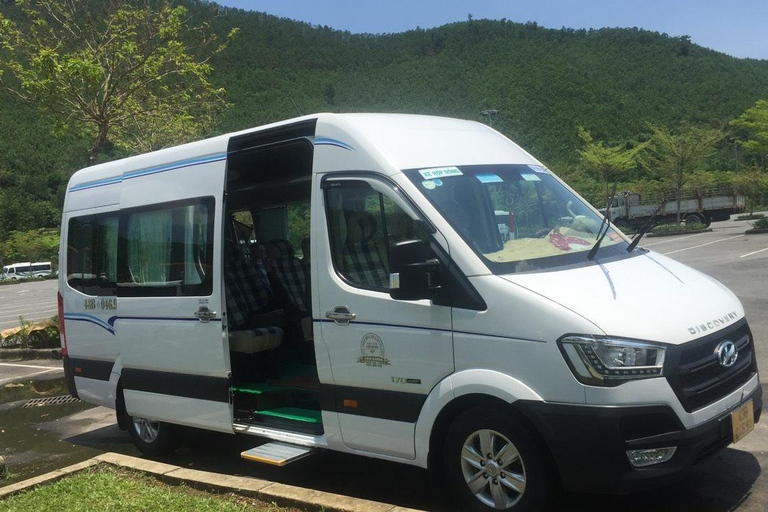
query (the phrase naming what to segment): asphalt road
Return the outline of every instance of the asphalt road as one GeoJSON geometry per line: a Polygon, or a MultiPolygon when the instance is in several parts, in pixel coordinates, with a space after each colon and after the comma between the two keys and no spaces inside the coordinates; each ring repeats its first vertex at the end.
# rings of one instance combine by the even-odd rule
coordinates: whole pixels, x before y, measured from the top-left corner
{"type": "Polygon", "coordinates": [[[0,386],[16,382],[34,379],[50,379],[63,377],[64,373],[61,360],[49,360],[0,361],[0,386]]]}
{"type": "Polygon", "coordinates": [[[20,325],[19,316],[23,316],[25,320],[35,321],[49,318],[57,314],[57,302],[56,295],[58,287],[58,281],[54,279],[42,281],[24,281],[19,284],[0,286],[0,331],[20,325]]]}

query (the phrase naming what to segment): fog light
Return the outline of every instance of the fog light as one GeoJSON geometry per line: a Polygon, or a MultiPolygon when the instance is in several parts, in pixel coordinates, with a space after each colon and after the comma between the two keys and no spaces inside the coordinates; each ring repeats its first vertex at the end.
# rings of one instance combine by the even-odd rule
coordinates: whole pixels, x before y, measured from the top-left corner
{"type": "Polygon", "coordinates": [[[676,447],[667,447],[663,448],[659,448],[639,450],[628,450],[627,455],[630,462],[633,467],[645,467],[665,462],[671,459],[676,450],[676,447]]]}

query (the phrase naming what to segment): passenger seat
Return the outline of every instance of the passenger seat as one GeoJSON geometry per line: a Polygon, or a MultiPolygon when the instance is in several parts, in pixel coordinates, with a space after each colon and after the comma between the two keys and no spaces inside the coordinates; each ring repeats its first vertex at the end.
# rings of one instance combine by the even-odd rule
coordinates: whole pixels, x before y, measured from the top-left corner
{"type": "Polygon", "coordinates": [[[349,212],[347,219],[347,239],[343,251],[343,263],[346,275],[351,280],[356,283],[375,288],[388,288],[389,280],[389,272],[380,247],[376,239],[377,227],[375,218],[369,212],[349,212]]]}
{"type": "Polygon", "coordinates": [[[272,291],[265,270],[244,257],[239,250],[235,242],[226,241],[224,275],[230,350],[245,354],[252,354],[277,348],[282,343],[283,331],[281,327],[272,325],[256,326],[249,324],[252,315],[265,309],[271,299],[272,291]]]}

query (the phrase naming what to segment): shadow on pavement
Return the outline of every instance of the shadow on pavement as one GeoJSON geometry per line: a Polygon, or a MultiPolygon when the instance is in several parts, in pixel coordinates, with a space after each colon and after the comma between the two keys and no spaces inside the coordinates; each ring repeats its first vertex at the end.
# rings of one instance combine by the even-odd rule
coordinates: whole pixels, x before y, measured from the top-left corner
{"type": "MultiPolygon", "coordinates": [[[[319,451],[312,456],[281,468],[247,462],[239,458],[240,452],[263,442],[258,438],[235,436],[190,429],[183,432],[183,446],[174,455],[160,460],[175,465],[220,473],[247,476],[402,506],[437,511],[463,510],[449,501],[444,492],[434,486],[425,470],[409,466],[328,451],[319,451]]],[[[601,512],[615,511],[628,512],[724,512],[732,510],[765,510],[759,504],[742,508],[740,504],[748,500],[757,481],[762,475],[760,461],[749,452],[728,448],[710,460],[696,467],[684,481],[666,487],[630,495],[617,496],[565,493],[560,497],[558,510],[601,512]]],[[[106,439],[113,439],[117,444],[107,448],[113,451],[133,454],[126,434],[112,426],[73,437],[68,441],[106,447],[106,439]],[[94,435],[100,437],[99,441],[93,440],[94,435]]]]}
{"type": "MultiPolygon", "coordinates": [[[[327,451],[322,451],[282,468],[246,462],[240,458],[240,453],[265,441],[251,436],[236,436],[185,428],[180,435],[182,447],[171,456],[159,460],[180,466],[219,473],[247,476],[402,506],[435,511],[463,510],[448,499],[445,492],[434,487],[427,471],[415,467],[327,451]]],[[[603,512],[613,511],[630,512],[724,512],[735,509],[745,512],[766,510],[768,478],[761,473],[761,465],[768,466],[768,452],[749,452],[728,448],[710,460],[700,465],[682,482],[663,488],[630,495],[614,496],[565,493],[560,498],[560,507],[552,510],[603,512]]],[[[112,451],[129,455],[140,455],[131,443],[127,433],[116,428],[113,411],[101,407],[84,409],[85,403],[62,406],[59,414],[48,416],[43,410],[15,409],[4,414],[6,421],[10,412],[15,417],[13,428],[2,436],[6,442],[15,441],[4,447],[13,453],[11,459],[37,473],[65,466],[104,451],[112,451]]]]}

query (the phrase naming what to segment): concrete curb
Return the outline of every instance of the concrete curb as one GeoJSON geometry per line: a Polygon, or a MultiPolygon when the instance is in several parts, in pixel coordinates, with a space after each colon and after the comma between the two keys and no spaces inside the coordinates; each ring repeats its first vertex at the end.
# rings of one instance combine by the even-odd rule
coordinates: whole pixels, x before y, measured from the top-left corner
{"type": "Polygon", "coordinates": [[[746,231],[745,230],[745,235],[754,234],[764,234],[768,233],[768,228],[754,228],[746,231]]]}
{"type": "Polygon", "coordinates": [[[0,500],[20,493],[37,486],[55,482],[63,478],[99,464],[107,464],[143,472],[151,475],[164,482],[176,485],[183,483],[190,487],[210,492],[223,493],[230,492],[255,498],[282,506],[298,507],[313,511],[344,512],[361,512],[365,511],[388,512],[419,512],[415,509],[410,509],[388,504],[268,481],[255,478],[221,474],[184,468],[173,465],[115,453],[108,452],[68,467],[0,488],[0,500]]]}
{"type": "Polygon", "coordinates": [[[61,349],[18,349],[0,348],[0,360],[38,360],[49,359],[58,360],[62,359],[61,349]]]}

